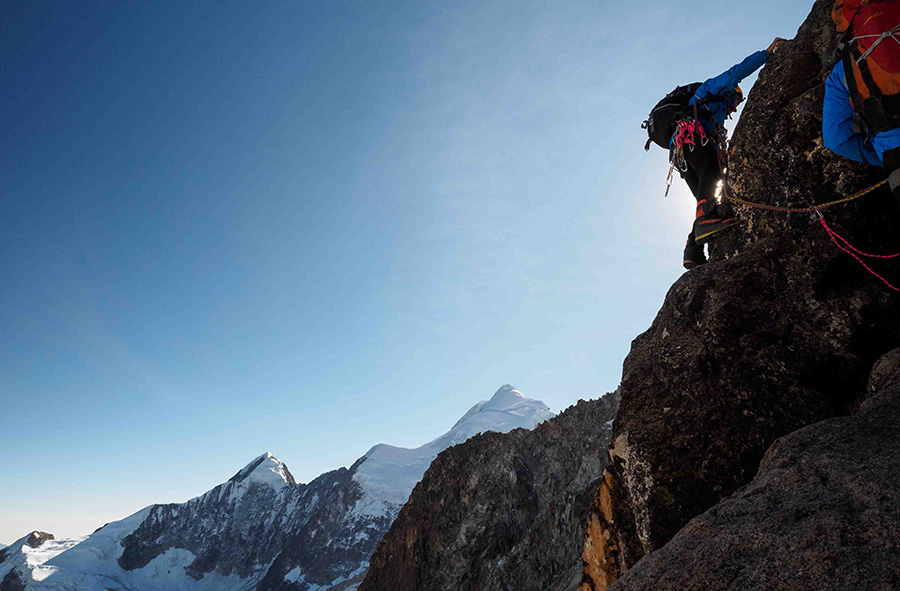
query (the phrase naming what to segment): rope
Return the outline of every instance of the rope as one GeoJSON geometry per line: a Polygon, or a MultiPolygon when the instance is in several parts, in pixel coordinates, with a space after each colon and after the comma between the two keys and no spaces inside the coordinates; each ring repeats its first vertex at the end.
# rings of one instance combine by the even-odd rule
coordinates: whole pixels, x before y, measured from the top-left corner
{"type": "Polygon", "coordinates": [[[820,222],[829,234],[836,237],[854,252],[859,255],[871,258],[882,259],[891,259],[900,257],[900,253],[889,255],[877,255],[865,253],[852,246],[849,242],[828,226],[824,219],[820,214],[819,218],[820,222]]]}
{"type": "Polygon", "coordinates": [[[877,255],[865,253],[854,247],[845,239],[828,226],[820,210],[836,205],[846,203],[862,197],[872,192],[878,188],[888,183],[888,178],[868,188],[838,200],[805,208],[771,206],[750,202],[728,195],[728,199],[752,208],[791,213],[797,213],[814,214],[831,239],[839,249],[853,257],[858,262],[871,274],[877,278],[893,291],[900,292],[900,288],[895,287],[884,278],[873,270],[862,260],[859,256],[878,259],[892,259],[900,257],[900,253],[892,255],[877,255]]]}
{"type": "Polygon", "coordinates": [[[900,289],[892,285],[883,277],[870,268],[858,255],[872,258],[883,259],[890,259],[900,257],[900,253],[892,255],[875,255],[864,253],[851,245],[848,241],[839,235],[827,225],[822,214],[817,212],[821,224],[837,247],[854,258],[870,273],[879,279],[888,287],[896,292],[900,292],[900,289]],[[842,246],[841,242],[845,243],[842,246]]]}
{"type": "Polygon", "coordinates": [[[816,211],[858,199],[887,184],[888,180],[886,179],[868,188],[841,199],[826,203],[802,208],[796,207],[782,207],[766,205],[747,201],[728,195],[728,199],[732,201],[746,206],[752,208],[789,213],[798,213],[809,214],[816,211]]]}

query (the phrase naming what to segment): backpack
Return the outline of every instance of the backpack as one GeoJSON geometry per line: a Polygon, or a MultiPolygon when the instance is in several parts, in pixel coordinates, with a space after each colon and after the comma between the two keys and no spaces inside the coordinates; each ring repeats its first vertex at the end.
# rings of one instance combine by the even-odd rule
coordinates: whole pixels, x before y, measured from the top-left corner
{"type": "Polygon", "coordinates": [[[844,70],[844,76],[855,113],[854,131],[872,134],[900,127],[900,0],[836,0],[831,14],[839,33],[837,45],[844,70]]]}
{"type": "Polygon", "coordinates": [[[697,82],[684,86],[678,86],[657,103],[650,113],[647,120],[643,121],[642,128],[647,130],[649,138],[645,146],[645,150],[649,150],[650,144],[654,143],[667,150],[670,148],[671,139],[676,130],[677,123],[690,113],[696,119],[701,111],[711,118],[709,111],[704,108],[700,108],[700,103],[695,103],[697,108],[689,109],[688,103],[703,83],[697,82]]]}

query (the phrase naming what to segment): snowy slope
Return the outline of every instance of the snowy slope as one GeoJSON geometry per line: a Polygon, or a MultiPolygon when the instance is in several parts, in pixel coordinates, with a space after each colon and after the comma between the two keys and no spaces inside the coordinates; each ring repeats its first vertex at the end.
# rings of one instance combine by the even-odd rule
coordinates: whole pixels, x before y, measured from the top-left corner
{"type": "Polygon", "coordinates": [[[507,432],[516,428],[531,429],[554,415],[544,403],[527,398],[512,386],[506,385],[499,389],[489,401],[479,402],[463,416],[449,432],[424,445],[414,449],[403,448],[382,444],[375,446],[365,455],[365,459],[356,471],[354,478],[371,497],[402,505],[408,498],[411,491],[440,452],[485,431],[507,432]]]}
{"type": "Polygon", "coordinates": [[[419,448],[409,449],[377,444],[349,469],[343,468],[324,474],[308,484],[297,484],[286,465],[270,453],[260,455],[223,484],[183,504],[154,505],[120,521],[109,524],[89,536],[70,540],[51,540],[37,532],[0,551],[0,588],[44,591],[355,591],[376,545],[389,528],[409,494],[438,453],[481,432],[531,428],[554,415],[544,404],[525,397],[511,386],[504,386],[488,401],[478,403],[445,434],[419,448]]]}

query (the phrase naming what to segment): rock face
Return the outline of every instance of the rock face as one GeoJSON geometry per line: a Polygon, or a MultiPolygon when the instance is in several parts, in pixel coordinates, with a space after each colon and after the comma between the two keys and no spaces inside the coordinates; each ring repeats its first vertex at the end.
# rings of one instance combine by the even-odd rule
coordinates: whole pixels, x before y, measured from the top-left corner
{"type": "MultiPolygon", "coordinates": [[[[391,521],[391,515],[354,515],[353,510],[364,495],[352,478],[356,466],[327,473],[306,485],[297,485],[284,464],[268,453],[249,464],[227,482],[184,504],[154,505],[137,529],[122,541],[123,551],[117,562],[126,572],[144,569],[154,560],[175,549],[189,552],[193,559],[184,568],[184,574],[197,581],[212,573],[223,580],[233,576],[242,580],[278,580],[260,585],[261,589],[275,589],[293,568],[301,568],[310,584],[329,584],[364,564],[391,521]],[[263,578],[274,561],[277,573],[267,579],[263,578]],[[356,565],[351,571],[344,571],[348,564],[356,565]],[[302,548],[302,552],[294,552],[291,548],[302,548]]],[[[305,587],[294,580],[296,590],[305,587]]]]}
{"type": "MultiPolygon", "coordinates": [[[[735,206],[741,223],[711,243],[711,263],[687,273],[674,284],[651,328],[635,340],[624,365],[620,407],[610,448],[612,462],[602,490],[595,498],[591,532],[585,542],[585,590],[603,590],[645,555],[664,546],[692,518],[709,509],[752,479],[767,448],[778,438],[807,425],[855,411],[863,399],[867,375],[877,358],[900,344],[900,298],[833,245],[822,228],[807,215],[793,215],[735,206]]],[[[786,206],[826,203],[872,184],[862,169],[829,153],[821,144],[821,112],[825,75],[819,59],[833,36],[829,0],[819,0],[794,40],[768,61],[751,93],[729,150],[731,192],[749,202],[786,206]]],[[[824,212],[831,226],[866,252],[900,252],[897,208],[887,191],[824,212]]],[[[896,264],[871,264],[895,284],[900,284],[896,264]]]]}
{"type": "Polygon", "coordinates": [[[605,450],[618,404],[618,394],[610,394],[600,400],[580,403],[532,431],[516,430],[506,434],[486,433],[441,453],[416,488],[388,534],[378,546],[360,591],[489,591],[505,589],[556,591],[575,589],[581,579],[581,544],[586,527],[587,511],[607,461],[605,450]]]}
{"type": "Polygon", "coordinates": [[[40,546],[45,542],[49,540],[54,540],[55,538],[53,534],[45,532],[33,531],[28,537],[25,543],[32,548],[36,548],[40,546]]]}
{"type": "Polygon", "coordinates": [[[0,591],[24,591],[25,587],[17,571],[10,571],[0,582],[0,591]]]}
{"type": "Polygon", "coordinates": [[[692,521],[668,544],[640,561],[611,587],[613,591],[692,591],[743,590],[842,591],[848,589],[891,590],[900,588],[900,437],[900,350],[895,351],[877,366],[872,379],[874,393],[854,416],[830,419],[805,428],[776,441],[766,454],[755,479],[745,488],[692,521]]]}

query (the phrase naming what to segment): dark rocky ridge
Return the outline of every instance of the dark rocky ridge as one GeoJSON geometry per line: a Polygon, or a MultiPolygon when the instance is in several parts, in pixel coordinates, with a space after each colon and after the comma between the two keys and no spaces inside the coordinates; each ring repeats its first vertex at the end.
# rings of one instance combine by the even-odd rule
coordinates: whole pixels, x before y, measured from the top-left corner
{"type": "MultiPolygon", "coordinates": [[[[833,245],[823,230],[810,217],[736,207],[742,224],[712,243],[712,263],[684,275],[672,288],[651,328],[635,340],[624,366],[621,406],[610,450],[613,460],[605,489],[594,504],[599,530],[587,541],[585,589],[604,589],[643,556],[663,546],[689,521],[752,480],[767,448],[779,437],[824,419],[853,412],[862,401],[867,376],[875,360],[900,343],[900,298],[833,245]]],[[[752,91],[735,133],[729,157],[732,190],[745,201],[777,205],[807,205],[830,201],[872,184],[863,169],[830,153],[821,144],[821,110],[825,75],[819,60],[833,34],[829,0],[819,0],[794,40],[768,61],[752,91]]],[[[897,208],[886,190],[850,204],[825,210],[830,225],[861,248],[870,252],[900,251],[897,208]]],[[[875,264],[879,271],[898,282],[897,265],[875,264]]]]}
{"type": "Polygon", "coordinates": [[[873,373],[872,394],[856,415],[830,419],[797,431],[777,441],[766,454],[754,481],[736,494],[690,522],[669,544],[645,557],[612,586],[612,591],[704,591],[789,589],[793,591],[900,590],[900,437],[900,348],[881,360],[873,373]]]}
{"type": "Polygon", "coordinates": [[[510,589],[550,591],[572,590],[581,580],[581,542],[584,536],[588,508],[607,460],[605,450],[618,404],[618,394],[610,394],[598,401],[581,402],[531,431],[516,430],[506,434],[485,433],[438,455],[371,559],[369,572],[359,591],[489,591],[510,589]]]}
{"type": "Polygon", "coordinates": [[[16,570],[11,570],[0,582],[0,591],[25,591],[24,583],[16,570]]]}
{"type": "Polygon", "coordinates": [[[140,526],[123,541],[124,550],[118,562],[125,571],[142,568],[170,549],[186,549],[197,557],[186,569],[186,574],[197,581],[212,572],[222,576],[236,575],[257,583],[260,590],[286,589],[300,591],[310,587],[322,588],[365,562],[391,523],[393,515],[348,517],[363,493],[352,477],[356,466],[327,473],[308,484],[293,484],[285,467],[289,481],[281,489],[261,483],[243,484],[244,478],[260,464],[250,465],[227,482],[184,504],[155,505],[140,526]],[[307,580],[301,584],[284,582],[285,575],[295,567],[302,568],[307,580]]]}
{"type": "Polygon", "coordinates": [[[26,541],[26,544],[32,548],[37,548],[47,541],[56,539],[54,535],[46,532],[34,531],[29,536],[26,541]]]}

